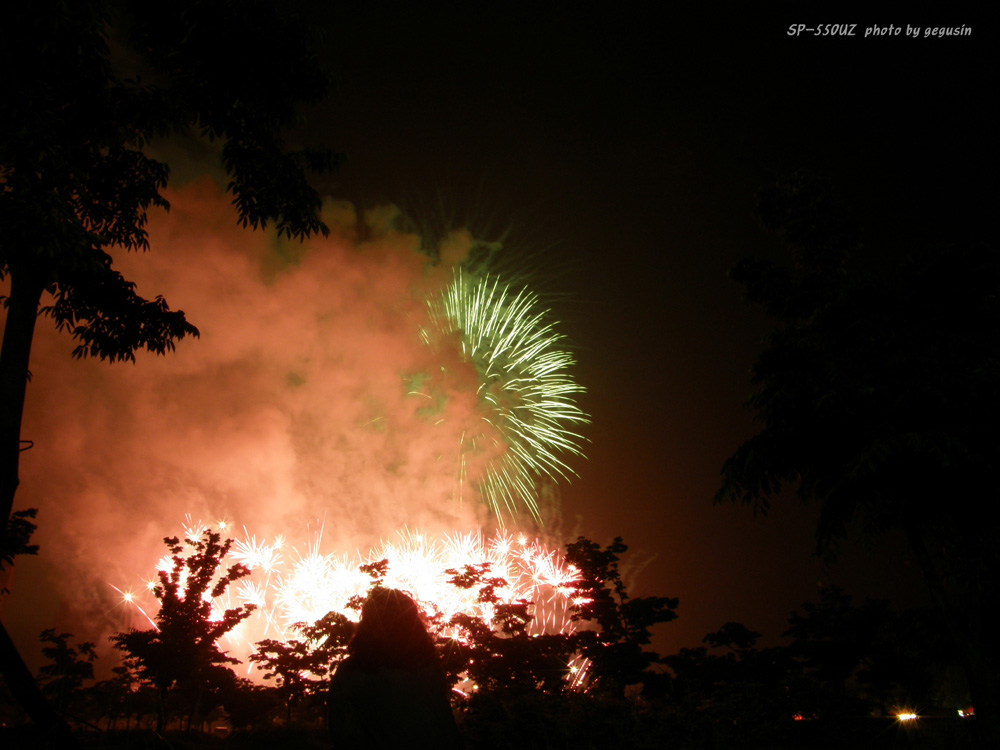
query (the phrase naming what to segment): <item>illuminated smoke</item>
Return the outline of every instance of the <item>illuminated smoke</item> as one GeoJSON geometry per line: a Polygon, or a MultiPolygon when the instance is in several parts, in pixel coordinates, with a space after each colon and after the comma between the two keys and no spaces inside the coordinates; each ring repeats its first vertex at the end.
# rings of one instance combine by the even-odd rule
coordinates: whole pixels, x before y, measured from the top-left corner
{"type": "MultiPolygon", "coordinates": [[[[172,211],[150,215],[151,253],[116,256],[116,265],[146,298],[162,295],[202,331],[200,339],[183,340],[169,357],[140,354],[136,366],[72,360],[73,339],[40,319],[34,346],[23,433],[36,447],[24,453],[17,507],[38,507],[40,557],[20,566],[5,621],[31,653],[38,632],[56,621],[71,622],[78,637],[100,641],[132,614],[114,607],[119,597],[104,583],[130,581],[137,571],[151,570],[180,511],[202,518],[241,518],[257,537],[257,547],[295,529],[306,529],[280,553],[286,566],[316,537],[310,525],[321,521],[326,548],[346,551],[371,550],[397,528],[417,529],[431,541],[496,525],[477,495],[476,477],[505,451],[502,427],[484,422],[479,363],[463,354],[461,334],[445,335],[427,300],[442,299],[457,277],[453,268],[420,252],[419,238],[396,230],[392,207],[369,212],[360,221],[351,205],[328,200],[322,211],[332,235],[300,243],[238,228],[228,198],[209,180],[168,192],[172,211]],[[491,450],[473,454],[464,436],[479,434],[491,450]],[[433,383],[433,416],[416,386],[433,383]],[[437,330],[432,347],[423,337],[437,330]]],[[[462,233],[454,234],[446,257],[461,259],[462,233]]],[[[246,552],[255,554],[252,534],[246,552]]]]}

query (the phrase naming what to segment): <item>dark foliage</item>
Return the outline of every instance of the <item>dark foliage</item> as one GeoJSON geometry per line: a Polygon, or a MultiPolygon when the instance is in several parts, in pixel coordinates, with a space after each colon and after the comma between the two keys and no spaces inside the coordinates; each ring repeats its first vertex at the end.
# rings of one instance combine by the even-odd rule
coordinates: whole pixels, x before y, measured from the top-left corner
{"type": "Polygon", "coordinates": [[[41,641],[47,645],[42,648],[42,654],[49,661],[38,670],[37,679],[43,693],[53,704],[61,719],[65,719],[68,713],[75,712],[74,703],[79,697],[84,681],[94,679],[93,663],[97,657],[94,643],[88,642],[71,645],[72,634],[66,633],[57,634],[55,629],[46,629],[41,634],[41,641]]]}
{"type": "MultiPolygon", "coordinates": [[[[123,729],[140,745],[151,716],[188,720],[188,727],[226,719],[231,747],[314,746],[318,740],[307,733],[323,723],[326,678],[351,650],[360,658],[338,678],[338,705],[348,704],[347,713],[332,707],[339,740],[351,736],[347,716],[383,725],[401,714],[389,705],[415,686],[427,711],[427,694],[438,694],[445,706],[448,683],[470,689],[464,698],[453,692],[452,702],[465,743],[476,747],[715,748],[746,747],[879,747],[887,732],[901,732],[891,713],[907,706],[955,718],[952,722],[921,729],[920,739],[927,747],[970,747],[969,724],[959,724],[954,709],[967,706],[967,697],[953,679],[956,655],[943,635],[944,625],[933,611],[894,612],[877,600],[856,604],[839,588],[825,587],[818,602],[807,602],[789,617],[788,646],[758,648],[759,634],[734,621],[705,636],[702,645],[662,657],[645,650],[649,628],[677,606],[675,601],[655,598],[642,607],[631,606],[617,565],[625,547],[619,539],[604,547],[580,538],[570,546],[579,569],[577,615],[589,632],[530,636],[532,602],[505,603],[498,594],[505,584],[484,562],[449,571],[454,585],[476,591],[480,602],[495,607],[490,623],[466,616],[431,620],[432,641],[412,601],[401,629],[389,603],[371,604],[401,594],[381,586],[387,567],[382,561],[364,566],[373,583],[367,603],[371,632],[349,649],[357,626],[336,612],[297,629],[298,637],[287,642],[263,641],[252,659],[266,670],[265,685],[256,685],[231,673],[231,660],[214,647],[202,649],[201,668],[184,675],[177,673],[164,701],[155,677],[133,654],[111,679],[80,690],[81,681],[90,676],[90,643],[73,649],[66,634],[45,633],[53,665],[42,673],[49,692],[64,678],[74,696],[74,715],[106,730],[105,746],[114,746],[123,729]],[[608,658],[589,664],[585,680],[572,679],[567,666],[587,647],[608,649],[608,658]],[[357,689],[368,697],[352,704],[357,689]],[[607,674],[624,666],[638,671],[607,674]],[[440,657],[447,679],[434,663],[440,657]],[[388,698],[376,697],[388,685],[388,698]]],[[[218,570],[224,546],[208,534],[183,562],[183,570],[216,571],[215,577],[195,574],[192,591],[218,593],[241,572],[218,570]]],[[[161,576],[164,594],[178,580],[176,559],[174,570],[161,576]]],[[[212,623],[198,622],[193,629],[210,639],[212,623]]],[[[175,654],[199,653],[197,645],[180,643],[175,654]]],[[[170,743],[188,747],[193,739],[173,736],[170,743]]],[[[175,558],[180,558],[182,543],[169,539],[175,558]]],[[[141,638],[140,650],[156,651],[141,638]]]]}
{"type": "MultiPolygon", "coordinates": [[[[113,266],[112,252],[148,249],[147,211],[169,207],[163,193],[169,179],[169,166],[151,157],[145,148],[152,139],[197,133],[222,140],[222,159],[239,222],[260,229],[273,222],[279,234],[299,238],[327,230],[318,217],[319,198],[305,172],[331,172],[342,159],[326,148],[288,148],[281,133],[301,121],[296,105],[320,99],[329,81],[318,61],[306,24],[261,0],[208,2],[199,0],[153,3],[136,0],[43,0],[6,7],[0,29],[0,99],[5,107],[0,122],[0,278],[10,282],[0,362],[0,544],[4,559],[14,555],[24,527],[7,530],[18,482],[21,425],[33,336],[43,293],[53,298],[42,310],[77,341],[74,356],[131,362],[140,348],[164,355],[181,339],[199,331],[161,298],[146,300],[113,266]]],[[[5,679],[37,723],[54,728],[55,719],[1,623],[0,661],[5,679]]],[[[69,743],[67,727],[58,730],[69,743]]]]}
{"type": "Polygon", "coordinates": [[[329,677],[337,665],[347,656],[347,648],[357,629],[357,625],[338,612],[331,612],[312,624],[300,623],[293,626],[303,639],[292,639],[285,642],[269,639],[256,643],[256,652],[248,658],[262,670],[264,680],[273,682],[275,691],[285,708],[284,718],[286,723],[292,723],[292,709],[307,702],[314,712],[323,707],[329,677]]]}
{"type": "Polygon", "coordinates": [[[958,655],[948,641],[944,624],[935,611],[918,610],[896,613],[883,600],[867,600],[855,606],[851,597],[838,587],[823,587],[819,603],[807,602],[789,617],[789,628],[784,635],[792,639],[788,651],[800,668],[803,685],[810,686],[801,695],[809,702],[808,715],[888,715],[909,707],[937,707],[950,713],[969,704],[969,696],[953,685],[945,684],[949,668],[959,665],[958,655]]]}
{"type": "Polygon", "coordinates": [[[451,685],[463,678],[471,684],[471,698],[475,700],[487,695],[493,700],[524,693],[562,694],[567,688],[567,666],[577,649],[572,638],[563,634],[530,635],[528,627],[533,617],[528,613],[531,603],[526,601],[503,602],[495,591],[507,584],[503,578],[490,576],[490,564],[467,565],[461,570],[447,570],[452,584],[464,589],[478,589],[477,600],[492,607],[493,617],[489,624],[476,617],[460,613],[452,617],[447,624],[459,637],[439,639],[443,662],[451,685]]]}
{"type": "Polygon", "coordinates": [[[1000,256],[991,243],[927,249],[890,249],[891,263],[875,263],[871,247],[862,252],[825,187],[800,176],[764,192],[761,212],[765,223],[788,239],[794,259],[791,265],[746,260],[732,272],[751,300],[775,319],[775,326],[753,368],[755,390],[749,402],[761,431],[738,448],[723,466],[723,482],[715,500],[742,502],[763,513],[787,485],[803,500],[820,503],[816,535],[818,552],[835,555],[839,541],[854,533],[873,539],[892,529],[903,532],[964,663],[977,708],[977,721],[994,743],[1000,742],[1000,661],[989,604],[1000,569],[1000,528],[982,515],[983,498],[993,496],[1000,444],[996,428],[1000,411],[1000,256]]]}
{"type": "MultiPolygon", "coordinates": [[[[37,515],[37,509],[31,508],[11,513],[3,537],[0,541],[0,572],[3,568],[13,564],[15,555],[36,555],[38,551],[38,546],[30,543],[31,536],[37,528],[33,520],[37,515]]],[[[1,588],[0,595],[9,593],[6,588],[1,588]]]]}
{"type": "Polygon", "coordinates": [[[647,683],[652,677],[649,667],[657,661],[658,655],[643,648],[650,643],[652,626],[676,619],[677,598],[653,597],[632,598],[628,594],[618,567],[619,558],[628,548],[619,536],[603,550],[597,543],[581,537],[567,546],[566,561],[579,570],[579,580],[574,586],[578,595],[572,618],[582,628],[576,633],[575,644],[580,653],[590,661],[592,672],[590,688],[622,696],[626,686],[647,683]]]}
{"type": "Polygon", "coordinates": [[[221,561],[231,545],[231,539],[222,544],[219,533],[207,529],[201,539],[188,539],[182,544],[176,536],[164,540],[172,554],[173,566],[170,572],[160,571],[153,592],[160,603],[155,629],[118,633],[110,638],[117,648],[126,654],[125,664],[132,680],[154,686],[158,697],[157,730],[162,731],[167,721],[167,697],[175,697],[190,726],[193,717],[202,715],[221,703],[223,690],[230,688],[235,676],[227,665],[240,663],[219,649],[216,641],[252,613],[252,605],[231,609],[214,618],[210,600],[222,595],[230,583],[250,573],[243,565],[234,565],[220,574],[221,561]],[[187,557],[182,556],[185,545],[192,549],[187,557]]]}

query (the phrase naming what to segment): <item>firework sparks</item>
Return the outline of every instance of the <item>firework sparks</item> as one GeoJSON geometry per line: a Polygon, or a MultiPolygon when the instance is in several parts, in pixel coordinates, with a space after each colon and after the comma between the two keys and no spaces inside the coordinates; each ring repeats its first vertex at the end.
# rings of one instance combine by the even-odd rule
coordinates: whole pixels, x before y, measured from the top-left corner
{"type": "Polygon", "coordinates": [[[502,525],[504,512],[514,515],[522,505],[534,518],[539,519],[538,481],[568,479],[573,472],[561,457],[567,454],[582,456],[582,437],[574,429],[590,420],[575,402],[575,396],[585,390],[568,375],[574,358],[560,347],[565,339],[548,320],[548,311],[540,308],[538,297],[524,288],[516,293],[493,276],[474,281],[460,269],[455,271],[451,283],[440,296],[427,302],[433,329],[423,331],[424,340],[431,344],[438,337],[458,333],[462,359],[475,367],[480,383],[478,390],[482,421],[491,426],[489,433],[461,436],[460,480],[467,470],[466,453],[488,450],[490,442],[497,452],[474,482],[482,496],[502,525]]]}
{"type": "MultiPolygon", "coordinates": [[[[407,528],[398,533],[395,540],[385,541],[366,555],[354,558],[320,553],[321,533],[301,553],[279,536],[269,544],[244,530],[244,538],[235,541],[222,566],[238,562],[247,566],[252,573],[211,602],[214,618],[235,607],[254,604],[254,613],[223,637],[230,654],[246,662],[256,643],[266,638],[288,641],[296,636],[294,624],[312,624],[329,612],[337,612],[356,622],[360,613],[349,605],[357,597],[364,597],[374,583],[373,564],[385,561],[381,585],[409,592],[428,616],[444,623],[458,613],[474,616],[490,625],[493,615],[493,605],[479,601],[477,588],[464,589],[451,583],[453,576],[468,566],[484,566],[490,578],[502,578],[507,583],[493,590],[502,603],[515,603],[524,600],[534,603],[528,634],[571,632],[572,585],[579,573],[558,554],[538,542],[500,532],[489,539],[478,533],[455,533],[438,540],[407,528]],[[276,554],[278,549],[287,550],[285,555],[276,554]]],[[[155,611],[156,604],[150,589],[144,587],[142,595],[114,587],[122,596],[123,605],[136,609],[155,628],[155,620],[146,611],[155,611]]],[[[587,665],[576,660],[570,664],[567,679],[574,685],[582,681],[587,665]]],[[[160,559],[156,569],[166,572],[172,570],[173,560],[170,556],[160,559]]],[[[442,636],[458,638],[460,632],[444,629],[442,636]]],[[[186,522],[185,529],[202,526],[186,522]]],[[[182,579],[179,592],[185,591],[182,579]]]]}
{"type": "Polygon", "coordinates": [[[247,534],[244,526],[245,539],[235,540],[230,556],[237,562],[241,563],[251,571],[260,569],[268,573],[276,567],[281,561],[280,549],[284,541],[279,538],[270,545],[257,542],[256,536],[247,534]]]}
{"type": "Polygon", "coordinates": [[[110,584],[108,585],[121,595],[120,605],[127,610],[134,610],[140,613],[145,620],[155,629],[158,629],[156,625],[155,620],[151,617],[147,613],[137,600],[137,595],[129,589],[124,590],[110,584]]]}

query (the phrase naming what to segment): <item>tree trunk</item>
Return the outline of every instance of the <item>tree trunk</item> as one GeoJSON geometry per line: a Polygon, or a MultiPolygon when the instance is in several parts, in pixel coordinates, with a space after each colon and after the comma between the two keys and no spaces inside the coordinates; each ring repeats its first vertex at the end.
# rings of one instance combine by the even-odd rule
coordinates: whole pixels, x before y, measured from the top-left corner
{"type": "Polygon", "coordinates": [[[30,354],[40,298],[44,287],[43,281],[30,272],[21,272],[11,269],[11,285],[2,345],[0,349],[0,541],[4,540],[16,490],[19,482],[18,475],[22,418],[28,378],[30,354]]]}
{"type": "MultiPolygon", "coordinates": [[[[30,272],[10,269],[11,284],[3,342],[0,351],[0,544],[5,543],[7,527],[18,482],[21,423],[26,392],[30,354],[39,302],[44,285],[41,279],[30,272]]],[[[75,742],[66,723],[61,721],[43,696],[5,628],[0,622],[0,670],[13,696],[36,725],[54,738],[57,747],[76,747],[75,742]]]]}
{"type": "Polygon", "coordinates": [[[989,620],[985,612],[985,603],[992,598],[984,595],[982,557],[992,554],[992,550],[982,550],[975,544],[969,544],[962,552],[972,556],[961,571],[949,570],[946,561],[936,552],[941,543],[936,533],[912,523],[907,529],[908,538],[933,599],[943,616],[951,638],[961,658],[975,712],[974,723],[976,746],[989,749],[1000,747],[1000,680],[996,671],[1000,666],[1000,657],[993,629],[985,627],[989,620]]]}
{"type": "Polygon", "coordinates": [[[165,707],[167,687],[162,686],[157,689],[157,705],[156,728],[156,733],[161,736],[165,730],[166,722],[165,707]]]}

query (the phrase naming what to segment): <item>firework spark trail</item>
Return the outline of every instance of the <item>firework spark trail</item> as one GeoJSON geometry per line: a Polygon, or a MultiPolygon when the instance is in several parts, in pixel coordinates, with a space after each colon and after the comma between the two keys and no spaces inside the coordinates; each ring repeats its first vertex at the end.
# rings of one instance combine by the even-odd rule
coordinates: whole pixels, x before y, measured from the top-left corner
{"type": "MultiPolygon", "coordinates": [[[[573,430],[590,419],[577,405],[574,397],[585,390],[569,376],[568,370],[574,363],[573,357],[560,347],[564,339],[547,320],[549,312],[540,308],[538,296],[524,289],[514,293],[496,277],[487,276],[477,281],[456,268],[451,283],[439,297],[428,302],[428,310],[434,330],[424,329],[422,338],[430,344],[438,337],[459,333],[462,358],[474,366],[480,380],[477,394],[482,405],[481,419],[493,428],[492,434],[462,438],[463,450],[481,449],[480,442],[493,442],[498,451],[474,482],[481,495],[502,525],[504,512],[514,515],[521,504],[538,520],[538,479],[545,478],[553,480],[568,479],[573,472],[560,456],[565,453],[582,457],[582,436],[573,430]]],[[[462,455],[462,469],[464,474],[466,454],[462,455]]]]}
{"type": "MultiPolygon", "coordinates": [[[[489,539],[477,533],[453,533],[438,540],[409,529],[399,531],[395,540],[383,542],[365,556],[353,558],[319,552],[322,529],[301,553],[278,535],[270,544],[244,530],[244,538],[235,541],[221,567],[240,562],[250,570],[250,576],[228,587],[224,594],[212,601],[213,617],[220,618],[225,610],[253,603],[257,609],[223,638],[229,653],[245,663],[259,641],[268,638],[285,641],[296,637],[295,623],[311,624],[333,610],[356,622],[360,612],[347,606],[353,597],[364,597],[375,579],[360,568],[383,560],[387,562],[382,585],[408,591],[430,617],[440,616],[442,623],[459,613],[475,616],[490,625],[494,605],[478,601],[478,587],[463,589],[450,582],[455,572],[461,573],[466,566],[488,565],[486,578],[503,578],[507,584],[494,590],[501,603],[533,602],[528,634],[571,632],[572,585],[578,571],[538,541],[529,541],[523,534],[516,537],[501,531],[489,539]]],[[[155,628],[155,620],[146,611],[155,611],[157,603],[147,585],[146,600],[117,587],[124,605],[136,608],[155,628]]],[[[172,571],[174,558],[165,555],[156,566],[160,572],[172,571]]],[[[570,663],[569,679],[574,680],[583,666],[570,663]]],[[[208,528],[186,520],[184,532],[208,528]]],[[[445,637],[459,637],[459,632],[444,629],[445,637]]],[[[185,570],[181,574],[180,593],[184,591],[185,570]]]]}
{"type": "Polygon", "coordinates": [[[121,595],[121,603],[123,607],[129,608],[133,608],[141,614],[149,623],[153,629],[158,629],[154,619],[150,617],[143,607],[136,601],[136,596],[134,592],[130,590],[123,590],[112,584],[108,584],[121,595]]]}

